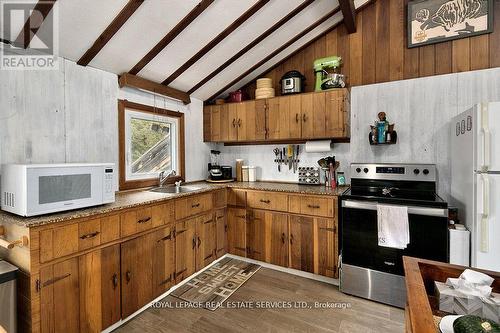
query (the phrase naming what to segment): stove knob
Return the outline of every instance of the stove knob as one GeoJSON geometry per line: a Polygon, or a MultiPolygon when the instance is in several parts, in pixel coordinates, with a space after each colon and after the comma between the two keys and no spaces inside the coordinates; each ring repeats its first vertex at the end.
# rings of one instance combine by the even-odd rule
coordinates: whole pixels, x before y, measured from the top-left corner
{"type": "Polygon", "coordinates": [[[420,170],[418,169],[414,169],[413,171],[415,175],[418,175],[420,172],[420,170]]]}
{"type": "Polygon", "coordinates": [[[429,170],[428,169],[424,169],[423,172],[424,175],[428,175],[429,174],[429,170]]]}
{"type": "Polygon", "coordinates": [[[366,173],[368,173],[369,169],[368,168],[364,168],[363,171],[366,173]]]}
{"type": "Polygon", "coordinates": [[[357,167],[359,168],[356,168],[356,172],[359,173],[361,172],[361,168],[357,167]]]}

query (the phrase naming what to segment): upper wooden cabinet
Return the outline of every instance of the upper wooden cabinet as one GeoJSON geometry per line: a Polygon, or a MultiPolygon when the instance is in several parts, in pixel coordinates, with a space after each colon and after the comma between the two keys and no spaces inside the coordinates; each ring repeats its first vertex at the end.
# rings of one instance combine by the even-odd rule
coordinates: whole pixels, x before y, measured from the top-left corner
{"type": "Polygon", "coordinates": [[[338,138],[336,139],[349,139],[349,94],[346,88],[320,92],[282,96],[273,98],[219,105],[205,106],[204,111],[204,141],[229,143],[246,142],[285,141],[338,138]]]}

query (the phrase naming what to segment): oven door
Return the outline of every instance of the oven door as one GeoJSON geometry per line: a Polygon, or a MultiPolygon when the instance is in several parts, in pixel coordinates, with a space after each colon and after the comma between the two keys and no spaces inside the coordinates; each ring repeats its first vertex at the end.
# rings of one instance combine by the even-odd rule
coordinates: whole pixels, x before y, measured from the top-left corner
{"type": "Polygon", "coordinates": [[[26,212],[27,216],[37,215],[73,209],[95,205],[102,203],[103,181],[102,168],[94,166],[64,166],[60,167],[34,168],[28,168],[27,173],[27,207],[26,212]]]}
{"type": "Polygon", "coordinates": [[[377,202],[344,199],[342,203],[342,263],[393,274],[404,275],[404,271],[402,258],[404,255],[444,262],[448,262],[448,232],[447,219],[448,213],[447,209],[410,206],[408,208],[410,233],[410,242],[405,250],[378,246],[377,202]]]}

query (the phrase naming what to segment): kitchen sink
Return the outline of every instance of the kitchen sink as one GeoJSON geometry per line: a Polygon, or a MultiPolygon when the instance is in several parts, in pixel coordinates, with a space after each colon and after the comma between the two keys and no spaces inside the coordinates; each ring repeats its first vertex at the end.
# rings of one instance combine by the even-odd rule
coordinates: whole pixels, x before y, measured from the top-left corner
{"type": "Polygon", "coordinates": [[[163,187],[158,187],[148,190],[151,192],[168,193],[172,194],[181,193],[187,193],[196,191],[202,189],[202,187],[190,186],[182,186],[178,187],[172,186],[165,186],[163,187]]]}

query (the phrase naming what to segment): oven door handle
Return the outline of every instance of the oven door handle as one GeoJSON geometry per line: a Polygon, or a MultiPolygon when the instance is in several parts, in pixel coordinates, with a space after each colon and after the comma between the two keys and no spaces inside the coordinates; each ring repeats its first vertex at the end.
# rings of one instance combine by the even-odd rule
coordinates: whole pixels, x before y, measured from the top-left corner
{"type": "MultiPolygon", "coordinates": [[[[448,217],[448,209],[442,208],[432,208],[413,206],[408,206],[408,214],[415,215],[429,216],[444,217],[448,217]]],[[[376,211],[378,202],[368,202],[349,200],[342,200],[342,208],[352,208],[357,209],[372,210],[376,211]]]]}

